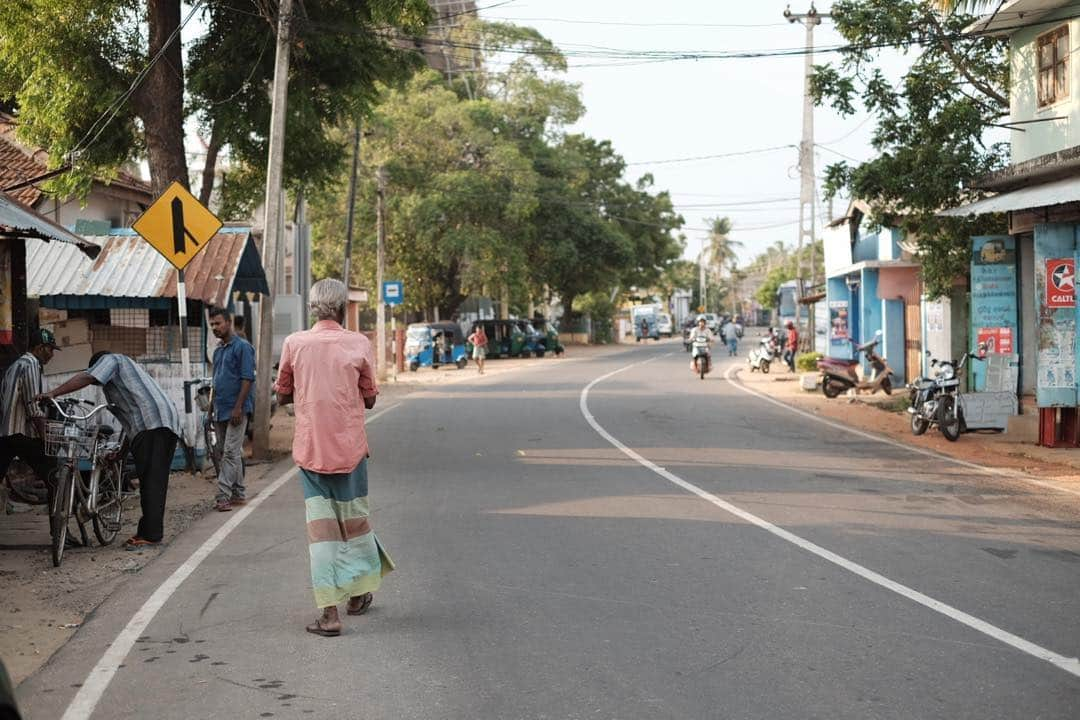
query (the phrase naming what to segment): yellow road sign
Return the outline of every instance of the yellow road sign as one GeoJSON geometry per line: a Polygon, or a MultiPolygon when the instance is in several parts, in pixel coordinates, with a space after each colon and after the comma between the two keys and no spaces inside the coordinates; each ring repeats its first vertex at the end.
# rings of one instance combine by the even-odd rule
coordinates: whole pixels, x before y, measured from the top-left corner
{"type": "Polygon", "coordinates": [[[183,270],[186,266],[207,244],[224,224],[178,182],[173,182],[135,222],[132,228],[179,270],[183,270]]]}

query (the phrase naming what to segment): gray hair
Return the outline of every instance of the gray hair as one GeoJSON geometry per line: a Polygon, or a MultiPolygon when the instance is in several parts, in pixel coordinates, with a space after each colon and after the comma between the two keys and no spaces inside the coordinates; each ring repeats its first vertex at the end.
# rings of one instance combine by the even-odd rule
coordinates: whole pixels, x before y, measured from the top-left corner
{"type": "Polygon", "coordinates": [[[317,320],[339,320],[346,310],[348,299],[348,291],[344,283],[339,280],[331,278],[327,278],[318,281],[311,286],[309,293],[309,309],[317,320]]]}

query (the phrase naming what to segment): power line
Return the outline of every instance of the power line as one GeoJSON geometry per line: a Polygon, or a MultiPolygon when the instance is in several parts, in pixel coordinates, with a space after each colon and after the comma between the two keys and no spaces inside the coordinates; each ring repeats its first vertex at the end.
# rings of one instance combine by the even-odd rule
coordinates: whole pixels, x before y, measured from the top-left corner
{"type": "Polygon", "coordinates": [[[646,161],[630,162],[626,163],[627,166],[667,164],[699,161],[766,153],[796,147],[790,144],[776,146],[723,153],[667,159],[646,161]]]}
{"type": "Polygon", "coordinates": [[[496,17],[491,20],[501,21],[540,22],[549,22],[571,24],[655,28],[660,27],[719,29],[732,29],[765,28],[786,26],[786,23],[732,24],[721,24],[678,22],[654,22],[644,23],[561,18],[539,17],[496,17]]]}

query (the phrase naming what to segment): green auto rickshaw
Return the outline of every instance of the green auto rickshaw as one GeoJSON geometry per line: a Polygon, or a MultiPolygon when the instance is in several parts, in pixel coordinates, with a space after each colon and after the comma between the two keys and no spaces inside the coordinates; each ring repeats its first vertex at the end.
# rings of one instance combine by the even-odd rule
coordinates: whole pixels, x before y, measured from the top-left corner
{"type": "MultiPolygon", "coordinates": [[[[474,322],[469,332],[470,337],[478,327],[483,327],[488,340],[487,351],[487,358],[508,357],[517,357],[522,355],[527,345],[527,337],[518,326],[517,321],[511,320],[492,320],[488,319],[474,322]]],[[[465,348],[471,358],[473,348],[472,343],[468,343],[465,348]]]]}
{"type": "MultiPolygon", "coordinates": [[[[559,356],[565,352],[565,347],[560,343],[557,324],[542,318],[533,318],[532,325],[541,336],[540,342],[543,346],[545,352],[552,353],[559,356]]],[[[539,352],[538,356],[543,356],[539,352]]]]}

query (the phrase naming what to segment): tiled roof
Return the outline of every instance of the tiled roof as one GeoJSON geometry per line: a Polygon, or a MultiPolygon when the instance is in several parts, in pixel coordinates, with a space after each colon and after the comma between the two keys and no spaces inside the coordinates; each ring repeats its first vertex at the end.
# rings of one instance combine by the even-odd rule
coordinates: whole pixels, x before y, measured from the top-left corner
{"type": "MultiPolygon", "coordinates": [[[[48,171],[44,163],[27,154],[19,145],[14,142],[4,133],[0,131],[0,190],[39,176],[48,171]]],[[[8,195],[23,204],[32,207],[36,205],[42,194],[41,190],[33,186],[27,186],[11,192],[8,195]]]]}

